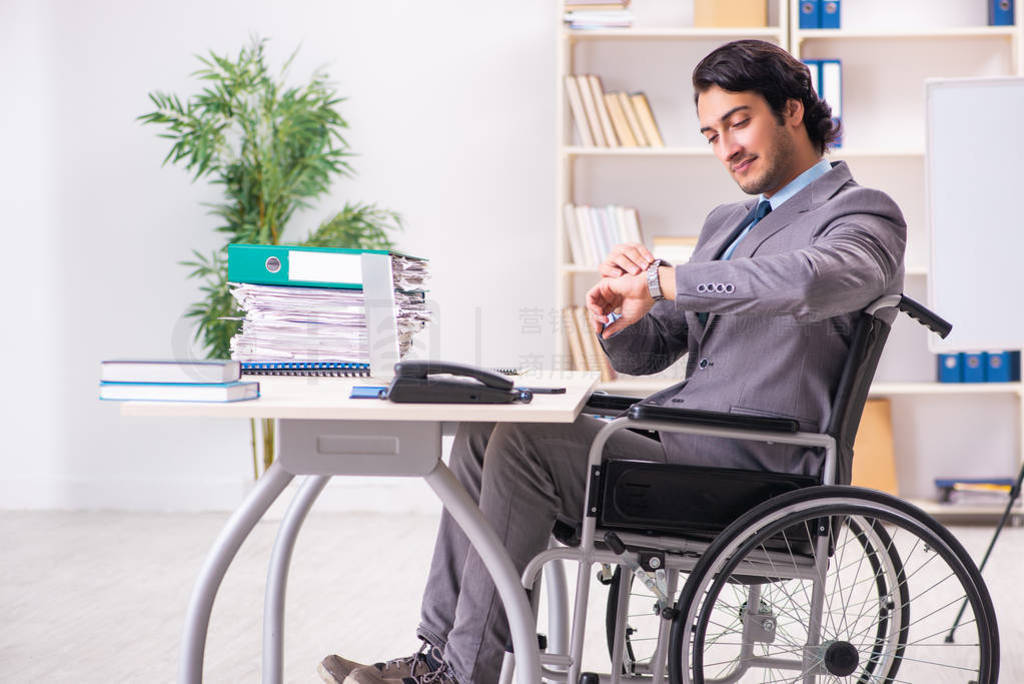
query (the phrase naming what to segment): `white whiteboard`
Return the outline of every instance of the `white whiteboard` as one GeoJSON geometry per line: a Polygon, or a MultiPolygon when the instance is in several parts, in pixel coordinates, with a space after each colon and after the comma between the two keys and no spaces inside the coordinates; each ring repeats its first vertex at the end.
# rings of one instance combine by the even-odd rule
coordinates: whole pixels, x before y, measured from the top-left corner
{"type": "Polygon", "coordinates": [[[936,352],[1017,349],[1024,347],[1024,78],[930,79],[926,84],[927,133],[926,170],[927,211],[931,232],[931,257],[928,281],[930,308],[953,324],[953,330],[945,341],[929,334],[929,347],[936,352]]]}

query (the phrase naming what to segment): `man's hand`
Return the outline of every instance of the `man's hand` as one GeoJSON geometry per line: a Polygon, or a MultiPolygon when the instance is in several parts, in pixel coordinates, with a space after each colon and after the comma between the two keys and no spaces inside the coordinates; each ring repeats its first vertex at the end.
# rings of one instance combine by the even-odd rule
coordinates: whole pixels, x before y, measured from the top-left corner
{"type": "Polygon", "coordinates": [[[602,278],[587,294],[587,306],[595,333],[607,338],[641,319],[654,306],[654,300],[650,295],[644,271],[636,275],[626,275],[602,278]],[[618,313],[621,317],[602,331],[602,327],[607,323],[612,312],[618,313]]]}
{"type": "Polygon", "coordinates": [[[643,273],[655,259],[642,243],[626,243],[616,245],[598,268],[599,273],[602,277],[615,278],[624,275],[637,275],[643,273]]]}

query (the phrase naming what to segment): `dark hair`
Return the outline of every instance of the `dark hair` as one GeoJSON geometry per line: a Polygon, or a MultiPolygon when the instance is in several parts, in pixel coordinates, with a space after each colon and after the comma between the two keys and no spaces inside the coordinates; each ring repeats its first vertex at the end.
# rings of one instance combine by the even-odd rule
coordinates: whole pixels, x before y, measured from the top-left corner
{"type": "Polygon", "coordinates": [[[804,125],[812,142],[822,154],[827,145],[838,138],[840,131],[839,123],[833,121],[830,106],[818,96],[813,88],[808,67],[779,46],[761,40],[739,40],[722,45],[703,58],[693,71],[694,103],[698,102],[700,94],[715,85],[729,92],[755,91],[767,101],[781,125],[785,103],[791,99],[802,101],[804,109],[804,125]]]}

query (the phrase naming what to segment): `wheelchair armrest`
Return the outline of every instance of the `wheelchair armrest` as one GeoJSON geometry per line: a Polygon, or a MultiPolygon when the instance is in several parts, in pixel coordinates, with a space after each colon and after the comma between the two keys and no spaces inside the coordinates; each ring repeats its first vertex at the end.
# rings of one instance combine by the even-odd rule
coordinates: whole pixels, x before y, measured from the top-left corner
{"type": "Polygon", "coordinates": [[[619,395],[597,393],[593,393],[588,398],[584,407],[584,411],[588,413],[606,413],[610,412],[621,413],[641,400],[642,398],[619,395]]]}
{"type": "Polygon", "coordinates": [[[795,433],[799,431],[799,423],[795,420],[789,419],[752,416],[701,410],[674,408],[639,404],[630,407],[628,417],[633,420],[653,420],[666,421],[692,425],[785,433],[795,433]]]}

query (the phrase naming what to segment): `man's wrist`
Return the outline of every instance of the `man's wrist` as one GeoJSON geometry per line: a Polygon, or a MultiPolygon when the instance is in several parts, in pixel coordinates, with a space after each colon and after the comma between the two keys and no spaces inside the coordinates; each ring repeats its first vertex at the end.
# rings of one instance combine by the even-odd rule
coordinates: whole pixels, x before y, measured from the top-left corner
{"type": "Polygon", "coordinates": [[[658,269],[659,282],[662,294],[665,299],[674,300],[676,296],[675,267],[667,265],[660,265],[658,269]]]}

